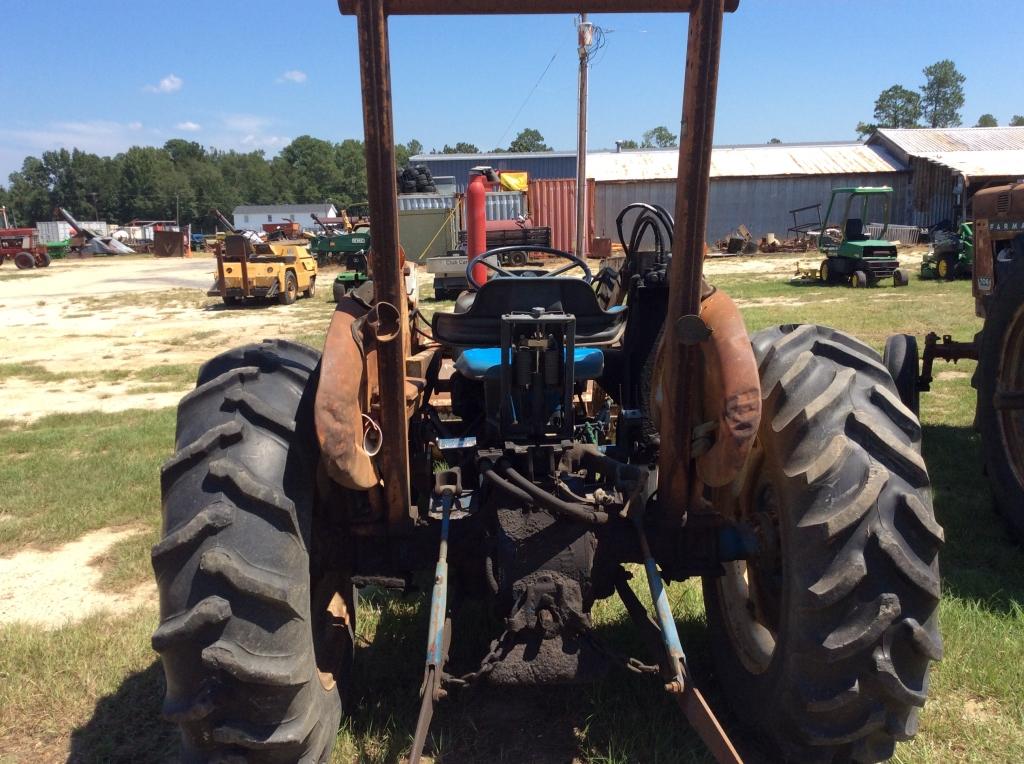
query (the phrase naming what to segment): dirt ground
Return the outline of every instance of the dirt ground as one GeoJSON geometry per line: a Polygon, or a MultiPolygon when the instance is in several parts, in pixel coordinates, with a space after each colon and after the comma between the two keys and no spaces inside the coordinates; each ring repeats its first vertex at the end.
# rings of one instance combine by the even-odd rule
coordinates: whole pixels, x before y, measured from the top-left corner
{"type": "MultiPolygon", "coordinates": [[[[308,326],[310,333],[325,328],[327,319],[324,303],[334,272],[322,270],[320,291],[311,306],[304,300],[289,308],[272,304],[250,309],[229,309],[204,293],[211,283],[215,263],[208,255],[187,259],[111,258],[59,261],[45,271],[5,271],[0,286],[0,356],[4,370],[4,402],[0,417],[25,422],[54,412],[112,411],[173,406],[190,385],[187,375],[170,375],[173,365],[195,366],[218,351],[242,343],[285,334],[296,336],[296,321],[308,326]],[[137,378],[140,369],[150,372],[137,378]]],[[[758,273],[783,279],[795,274],[799,262],[816,268],[817,254],[799,255],[768,255],[709,258],[705,270],[709,277],[758,273]]],[[[921,251],[900,251],[905,266],[916,269],[921,251]]],[[[431,277],[422,269],[420,283],[429,284],[431,277]]],[[[798,306],[800,297],[785,299],[798,306]]]]}
{"type": "Polygon", "coordinates": [[[128,613],[143,604],[157,601],[155,582],[146,581],[127,593],[110,593],[98,589],[102,573],[95,563],[114,545],[141,532],[140,528],[99,529],[51,551],[28,549],[6,558],[0,558],[0,624],[19,621],[48,628],[55,628],[80,619],[96,611],[104,611],[114,614],[128,613]]]}
{"type": "Polygon", "coordinates": [[[294,335],[295,320],[307,316],[309,311],[269,304],[253,309],[229,309],[205,293],[212,283],[214,264],[210,256],[185,259],[113,258],[59,261],[45,271],[23,271],[0,282],[0,321],[6,329],[0,337],[0,357],[5,368],[3,418],[27,421],[55,412],[106,411],[173,406],[190,385],[181,379],[161,382],[172,365],[197,365],[222,348],[280,334],[286,325],[294,335]],[[140,370],[151,370],[142,380],[131,378],[140,370]]]}

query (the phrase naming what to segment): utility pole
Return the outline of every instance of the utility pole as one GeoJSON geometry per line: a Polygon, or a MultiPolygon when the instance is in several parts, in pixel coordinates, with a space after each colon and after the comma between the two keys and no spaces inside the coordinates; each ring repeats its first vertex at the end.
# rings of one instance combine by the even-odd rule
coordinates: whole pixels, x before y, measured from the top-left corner
{"type": "Polygon", "coordinates": [[[585,255],[587,247],[586,237],[587,231],[587,195],[586,172],[587,134],[588,77],[590,48],[593,42],[593,25],[589,22],[587,13],[582,12],[578,28],[578,50],[580,63],[579,74],[579,87],[576,196],[577,205],[575,253],[579,258],[585,255]]]}

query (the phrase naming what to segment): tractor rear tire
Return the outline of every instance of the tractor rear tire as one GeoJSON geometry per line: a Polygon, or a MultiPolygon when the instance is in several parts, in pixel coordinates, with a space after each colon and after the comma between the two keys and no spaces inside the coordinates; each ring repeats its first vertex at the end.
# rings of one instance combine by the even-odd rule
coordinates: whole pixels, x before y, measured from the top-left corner
{"type": "Polygon", "coordinates": [[[14,254],[14,260],[15,264],[18,269],[26,270],[35,267],[35,258],[31,253],[24,251],[14,254]]]}
{"type": "Polygon", "coordinates": [[[342,608],[331,598],[332,609],[311,606],[312,592],[322,604],[324,575],[311,576],[310,548],[314,537],[315,474],[319,453],[311,419],[319,354],[307,347],[283,341],[267,341],[223,353],[202,367],[196,389],[183,398],[178,408],[176,453],[162,468],[163,539],[151,551],[160,597],[160,624],[151,640],[163,664],[167,686],[162,715],[181,728],[181,761],[323,762],[329,759],[342,713],[342,690],[347,684],[356,603],[349,585],[342,608]],[[335,635],[348,641],[344,648],[322,637],[332,616],[335,635]]]}
{"type": "Polygon", "coordinates": [[[913,738],[928,689],[928,668],[942,653],[938,622],[939,578],[937,553],[944,536],[933,515],[928,475],[920,453],[921,430],[917,420],[898,399],[892,379],[874,350],[848,335],[824,327],[790,325],[761,331],[752,341],[759,364],[764,408],[758,435],[745,474],[713,496],[717,510],[752,524],[761,544],[757,558],[725,564],[725,576],[704,579],[705,601],[720,682],[738,717],[755,727],[776,749],[771,760],[876,762],[890,758],[898,741],[913,738]]]}
{"type": "Polygon", "coordinates": [[[52,261],[51,256],[46,252],[41,252],[35,259],[35,263],[36,267],[43,268],[49,267],[52,261]]]}
{"type": "Polygon", "coordinates": [[[979,342],[979,360],[974,383],[978,392],[977,423],[989,482],[993,490],[996,508],[1004,518],[1017,538],[1024,541],[1024,414],[1019,397],[1024,388],[1024,259],[1017,258],[1012,262],[1010,271],[1000,280],[995,294],[988,303],[986,318],[979,342]],[[1010,398],[1015,392],[1017,400],[1010,398]]]}
{"type": "Polygon", "coordinates": [[[892,376],[901,401],[919,418],[920,392],[918,388],[919,368],[919,354],[916,339],[913,335],[899,334],[887,338],[883,354],[883,363],[892,376]]]}
{"type": "Polygon", "coordinates": [[[298,294],[298,288],[297,279],[293,271],[287,271],[285,275],[285,287],[278,295],[278,302],[282,305],[291,305],[296,301],[298,294]]]}
{"type": "Polygon", "coordinates": [[[868,276],[864,271],[856,270],[850,275],[850,286],[854,288],[866,288],[868,285],[868,276]]]}
{"type": "Polygon", "coordinates": [[[314,298],[316,291],[316,277],[314,276],[310,278],[310,283],[308,288],[302,293],[305,298],[314,298]]]}

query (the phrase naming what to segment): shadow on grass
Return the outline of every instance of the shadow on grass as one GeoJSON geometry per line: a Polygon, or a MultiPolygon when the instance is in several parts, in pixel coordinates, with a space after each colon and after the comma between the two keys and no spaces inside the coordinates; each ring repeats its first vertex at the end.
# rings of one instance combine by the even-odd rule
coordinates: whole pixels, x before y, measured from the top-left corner
{"type": "MultiPolygon", "coordinates": [[[[436,709],[426,752],[440,761],[480,764],[495,762],[525,762],[540,764],[582,761],[607,763],[641,761],[709,762],[713,760],[659,680],[613,667],[605,679],[588,685],[515,688],[481,685],[453,691],[436,709]]],[[[342,734],[345,746],[358,761],[393,762],[407,754],[416,720],[426,638],[428,604],[425,597],[406,598],[379,594],[369,596],[381,612],[374,642],[357,650],[355,676],[357,696],[342,734]]],[[[679,622],[680,635],[697,682],[748,762],[766,761],[754,744],[742,739],[737,720],[727,711],[714,683],[706,625],[696,618],[679,622]]],[[[486,635],[497,633],[495,624],[478,603],[466,603],[454,621],[451,673],[473,670],[489,647],[486,635]]],[[[594,633],[617,653],[631,655],[651,663],[635,625],[627,618],[597,627],[594,633]]]]}
{"type": "Polygon", "coordinates": [[[160,707],[164,692],[163,672],[159,661],[154,661],[150,666],[125,678],[115,692],[102,698],[97,702],[92,717],[83,725],[72,731],[68,764],[90,764],[94,762],[129,762],[143,764],[174,761],[177,742],[177,733],[174,727],[160,718],[160,707]]]}
{"type": "Polygon", "coordinates": [[[932,482],[935,514],[945,533],[945,544],[939,555],[944,591],[954,596],[973,601],[994,612],[1008,613],[1024,602],[1024,553],[1010,536],[1006,524],[993,509],[992,494],[982,467],[980,438],[971,428],[944,425],[926,425],[923,429],[923,452],[932,482]]]}

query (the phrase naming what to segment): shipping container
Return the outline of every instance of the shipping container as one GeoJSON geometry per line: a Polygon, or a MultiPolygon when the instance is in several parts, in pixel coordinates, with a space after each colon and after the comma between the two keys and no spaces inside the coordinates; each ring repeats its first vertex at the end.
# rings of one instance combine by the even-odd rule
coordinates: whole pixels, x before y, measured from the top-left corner
{"type": "MultiPolygon", "coordinates": [[[[575,252],[576,224],[576,179],[530,180],[528,195],[529,215],[533,225],[551,228],[551,247],[568,252],[575,252]]],[[[590,243],[595,231],[594,218],[596,187],[592,179],[588,184],[587,211],[588,230],[585,239],[585,254],[589,253],[590,243]]]]}
{"type": "MultiPolygon", "coordinates": [[[[40,243],[44,244],[53,242],[64,241],[75,234],[69,223],[63,221],[40,221],[36,225],[40,243]]],[[[82,226],[98,236],[104,237],[110,235],[111,226],[107,222],[93,221],[79,221],[82,226]]]]}

